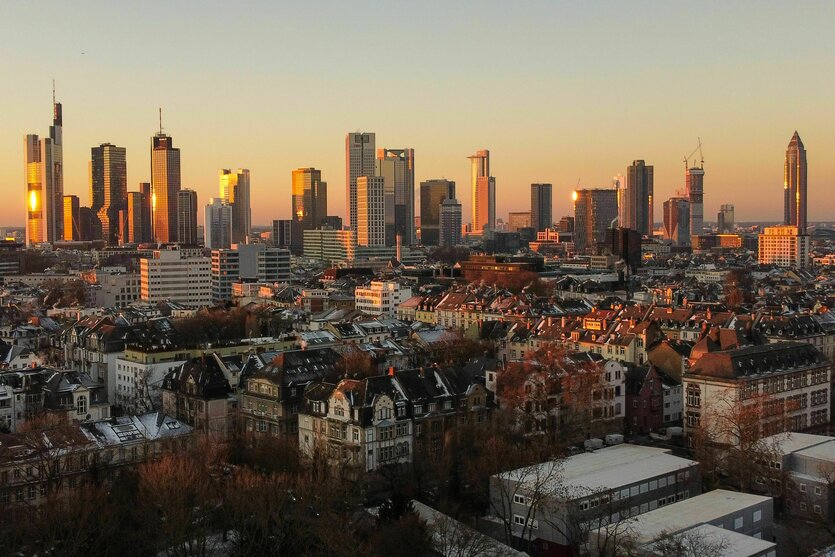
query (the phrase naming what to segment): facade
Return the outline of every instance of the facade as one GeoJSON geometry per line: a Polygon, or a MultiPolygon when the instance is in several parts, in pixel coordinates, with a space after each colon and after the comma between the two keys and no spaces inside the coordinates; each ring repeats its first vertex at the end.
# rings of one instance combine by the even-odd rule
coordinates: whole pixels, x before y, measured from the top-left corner
{"type": "Polygon", "coordinates": [[[796,226],[800,234],[805,234],[807,225],[807,165],[806,150],[799,135],[796,130],[791,139],[786,152],[784,167],[784,224],[796,226]]]}
{"type": "Polygon", "coordinates": [[[673,197],[664,202],[664,237],[669,240],[676,246],[689,246],[691,242],[690,225],[690,203],[688,199],[683,197],[673,197]]]}
{"type": "Polygon", "coordinates": [[[231,243],[236,244],[248,243],[251,227],[250,171],[246,169],[237,169],[236,173],[228,169],[221,169],[220,174],[220,198],[232,208],[232,236],[231,243]]]}
{"type": "Polygon", "coordinates": [[[178,201],[178,242],[187,245],[198,245],[197,222],[197,192],[190,189],[182,189],[177,193],[178,201]]]}
{"type": "Polygon", "coordinates": [[[810,257],[811,245],[809,236],[800,234],[798,226],[774,226],[765,228],[763,233],[759,235],[759,252],[758,259],[760,264],[773,264],[781,267],[799,269],[807,268],[810,263],[810,257]]]}
{"type": "Polygon", "coordinates": [[[594,252],[597,244],[605,241],[607,229],[611,227],[612,223],[617,217],[618,210],[617,201],[617,191],[613,189],[582,189],[574,192],[575,229],[574,236],[576,253],[594,252]]]}
{"type": "Polygon", "coordinates": [[[271,247],[264,244],[237,245],[234,249],[217,249],[212,251],[211,260],[211,281],[212,299],[214,303],[228,302],[232,300],[232,287],[234,283],[241,281],[263,283],[273,283],[287,281],[290,277],[290,252],[284,249],[271,247]]]}
{"type": "Polygon", "coordinates": [[[303,245],[303,231],[320,228],[327,214],[327,183],[321,180],[321,171],[314,168],[299,168],[292,171],[292,186],[291,209],[293,217],[293,230],[295,234],[290,235],[291,245],[294,252],[301,253],[303,245]]]}
{"type": "Polygon", "coordinates": [[[151,175],[152,203],[154,240],[161,243],[178,242],[178,193],[181,188],[180,157],[180,149],[173,146],[173,138],[159,131],[152,139],[151,148],[151,175]]]}
{"type": "Polygon", "coordinates": [[[386,246],[395,245],[396,237],[400,235],[402,244],[408,246],[416,244],[414,222],[415,218],[414,201],[415,192],[414,165],[414,149],[388,149],[382,148],[377,150],[376,169],[376,175],[383,177],[384,181],[386,237],[386,246]]]}
{"type": "Polygon", "coordinates": [[[623,198],[625,205],[623,213],[625,220],[620,226],[636,230],[644,236],[651,236],[653,228],[654,204],[654,167],[646,165],[644,160],[635,160],[632,165],[627,168],[626,187],[623,198]]]}
{"type": "Polygon", "coordinates": [[[553,223],[552,210],[552,184],[545,183],[531,184],[531,201],[530,224],[536,232],[542,231],[551,227],[553,223]]]}
{"type": "Polygon", "coordinates": [[[53,124],[50,128],[49,137],[40,139],[36,134],[30,134],[25,137],[24,144],[26,191],[26,246],[32,246],[39,243],[60,241],[63,237],[63,177],[62,104],[55,102],[53,92],[53,124]]]}
{"type": "Polygon", "coordinates": [[[420,214],[421,244],[428,246],[438,246],[440,241],[440,215],[442,202],[447,199],[455,199],[455,182],[444,179],[432,179],[420,183],[420,214]]]}
{"type": "Polygon", "coordinates": [[[690,203],[690,235],[700,235],[704,233],[703,218],[703,213],[704,179],[705,173],[703,164],[699,167],[686,168],[685,177],[685,187],[686,195],[690,203]]]}
{"type": "Polygon", "coordinates": [[[730,204],[722,204],[720,210],[717,216],[717,231],[719,234],[728,233],[733,233],[735,229],[734,205],[730,204]]]}
{"type": "Polygon", "coordinates": [[[145,243],[152,242],[155,237],[153,229],[154,224],[153,205],[153,191],[150,182],[141,182],[139,185],[139,191],[142,195],[142,207],[141,211],[143,235],[137,242],[145,243]]]}
{"type": "Polygon", "coordinates": [[[690,437],[699,428],[713,434],[717,443],[735,443],[726,424],[750,421],[752,427],[756,427],[761,437],[789,431],[800,432],[829,423],[831,367],[830,361],[814,346],[798,342],[779,342],[702,354],[683,376],[685,433],[690,437]]]}
{"type": "Polygon", "coordinates": [[[515,232],[523,228],[531,228],[532,212],[508,212],[508,219],[506,227],[506,231],[511,232],[515,232]]]}
{"type": "Polygon", "coordinates": [[[63,198],[63,213],[64,231],[63,240],[68,241],[77,241],[81,239],[80,222],[80,204],[78,196],[72,195],[65,195],[63,198]]]}
{"type": "Polygon", "coordinates": [[[136,244],[146,242],[150,236],[149,231],[146,227],[150,224],[150,218],[145,213],[148,206],[146,202],[145,195],[141,192],[129,192],[127,196],[127,236],[122,238],[124,243],[136,244]]]}
{"type": "Polygon", "coordinates": [[[190,306],[208,306],[212,304],[211,289],[211,259],[203,257],[186,258],[177,247],[161,250],[154,250],[152,258],[140,258],[140,278],[141,284],[140,297],[143,302],[154,304],[164,301],[171,301],[190,306]]]}
{"type": "Polygon", "coordinates": [[[205,209],[204,234],[204,246],[208,249],[227,249],[231,248],[232,240],[232,224],[233,216],[232,207],[219,198],[215,198],[210,200],[205,209]]]}
{"type": "Polygon", "coordinates": [[[356,232],[352,230],[317,229],[304,231],[303,244],[304,257],[326,262],[331,265],[347,260],[354,260],[357,251],[356,232]]]}
{"type": "Polygon", "coordinates": [[[359,176],[356,182],[356,214],[355,225],[357,245],[362,246],[385,246],[385,179],[380,176],[359,176]]]}
{"type": "Polygon", "coordinates": [[[353,230],[357,231],[357,179],[361,176],[373,176],[375,172],[375,154],[376,150],[375,143],[375,133],[356,132],[347,134],[345,141],[346,173],[346,215],[348,219],[348,226],[353,230]]]}
{"type": "Polygon", "coordinates": [[[124,242],[119,235],[119,212],[127,209],[127,186],[126,149],[107,143],[91,148],[90,179],[90,209],[95,212],[102,229],[101,238],[106,245],[113,246],[124,242]]]}
{"type": "Polygon", "coordinates": [[[272,243],[275,247],[288,248],[290,247],[292,242],[293,222],[291,219],[286,219],[282,220],[272,220],[272,232],[271,239],[272,243]]]}
{"type": "Polygon", "coordinates": [[[393,281],[373,281],[367,286],[357,286],[355,290],[356,309],[370,315],[384,315],[390,317],[396,316],[397,306],[411,297],[411,289],[393,281]]]}
{"type": "Polygon", "coordinates": [[[232,431],[237,410],[237,403],[234,392],[240,378],[240,368],[233,366],[231,370],[226,362],[215,352],[188,361],[168,372],[163,379],[161,387],[163,411],[190,425],[196,430],[213,436],[224,437],[232,431]]]}
{"type": "Polygon", "coordinates": [[[479,233],[486,229],[492,230],[496,228],[496,180],[490,173],[490,155],[489,150],[479,150],[473,155],[469,156],[471,171],[472,217],[472,231],[479,233]]]}
{"type": "Polygon", "coordinates": [[[461,244],[462,218],[462,208],[460,203],[453,198],[443,200],[440,209],[439,232],[439,245],[443,247],[455,246],[461,244]]]}

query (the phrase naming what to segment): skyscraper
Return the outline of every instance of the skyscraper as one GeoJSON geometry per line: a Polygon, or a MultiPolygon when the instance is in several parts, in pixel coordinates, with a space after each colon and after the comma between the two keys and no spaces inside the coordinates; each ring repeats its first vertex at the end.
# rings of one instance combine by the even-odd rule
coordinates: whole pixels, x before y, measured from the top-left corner
{"type": "Polygon", "coordinates": [[[734,205],[730,204],[722,204],[720,210],[717,216],[717,225],[718,233],[733,233],[735,225],[734,209],[734,205]]]}
{"type": "Polygon", "coordinates": [[[177,235],[179,243],[190,245],[198,245],[197,226],[197,192],[190,189],[182,189],[177,194],[178,200],[177,204],[178,208],[178,228],[177,235]]]}
{"type": "Polygon", "coordinates": [[[440,224],[439,245],[443,247],[448,247],[457,245],[461,243],[462,217],[462,211],[461,204],[454,198],[447,198],[442,201],[440,205],[440,224]]]}
{"type": "Polygon", "coordinates": [[[53,89],[53,124],[50,129],[48,138],[39,139],[36,134],[27,135],[24,142],[27,216],[26,221],[26,243],[30,246],[37,243],[57,241],[63,239],[63,201],[62,104],[56,102],[53,89]]]}
{"type": "Polygon", "coordinates": [[[654,167],[646,165],[644,160],[635,160],[632,165],[627,168],[626,181],[626,187],[623,197],[625,207],[622,213],[625,221],[621,223],[622,227],[633,229],[646,236],[652,236],[653,222],[654,167]]]}
{"type": "Polygon", "coordinates": [[[205,248],[210,249],[227,249],[231,248],[232,228],[232,207],[219,198],[213,198],[205,208],[204,235],[205,248]]]}
{"type": "Polygon", "coordinates": [[[293,220],[289,219],[272,220],[272,233],[271,238],[273,246],[277,247],[288,248],[292,244],[293,226],[293,220]]]}
{"type": "Polygon", "coordinates": [[[552,212],[552,184],[548,183],[535,183],[531,185],[531,226],[537,232],[550,228],[553,223],[552,212]]]}
{"type": "Polygon", "coordinates": [[[574,231],[575,251],[579,253],[594,253],[597,244],[605,241],[607,229],[611,227],[618,215],[617,198],[617,191],[613,189],[581,189],[573,192],[575,216],[575,227],[574,231]]]}
{"type": "Polygon", "coordinates": [[[446,199],[455,199],[455,182],[444,179],[432,179],[420,183],[420,192],[421,244],[428,246],[434,246],[439,245],[439,232],[441,203],[446,199]]]}
{"type": "Polygon", "coordinates": [[[327,215],[327,183],[321,180],[321,171],[314,168],[299,168],[292,171],[291,195],[291,207],[293,218],[293,231],[291,235],[291,245],[294,253],[301,253],[303,246],[303,231],[322,227],[322,222],[327,215]]]}
{"type": "Polygon", "coordinates": [[[152,193],[151,183],[145,182],[141,182],[139,185],[139,191],[142,195],[142,205],[141,209],[142,215],[142,234],[140,238],[136,239],[136,243],[153,242],[154,238],[153,228],[152,193]]]}
{"type": "Polygon", "coordinates": [[[124,243],[138,244],[146,241],[149,236],[149,231],[147,230],[150,220],[145,213],[148,204],[145,194],[141,191],[136,192],[128,192],[127,197],[127,224],[126,228],[127,234],[122,239],[124,243]]]}
{"type": "Polygon", "coordinates": [[[383,176],[362,176],[357,178],[357,207],[356,230],[357,246],[385,246],[385,223],[384,194],[385,182],[383,176]]]}
{"type": "Polygon", "coordinates": [[[119,211],[127,209],[127,188],[126,149],[105,143],[91,149],[91,158],[89,170],[90,188],[90,207],[96,213],[102,229],[101,237],[107,245],[119,245],[119,211]]]}
{"type": "Polygon", "coordinates": [[[345,143],[346,169],[346,215],[348,219],[348,225],[351,229],[356,230],[357,210],[357,179],[361,176],[371,176],[375,174],[375,133],[356,132],[357,133],[347,133],[345,143]]]}
{"type": "Polygon", "coordinates": [[[153,229],[156,242],[178,242],[178,193],[181,188],[180,159],[180,148],[174,148],[172,138],[161,131],[152,138],[151,160],[153,229]]]}
{"type": "Polygon", "coordinates": [[[618,218],[619,226],[624,227],[627,220],[626,213],[627,204],[626,203],[626,177],[622,174],[617,174],[613,179],[613,187],[617,190],[618,208],[618,218]]]}
{"type": "Polygon", "coordinates": [[[220,198],[232,208],[232,244],[248,244],[251,228],[250,170],[246,169],[237,169],[236,173],[228,169],[221,169],[220,174],[220,198]]]}
{"type": "Polygon", "coordinates": [[[489,150],[480,150],[468,158],[471,162],[472,221],[472,230],[477,233],[487,229],[492,230],[496,228],[496,185],[495,178],[490,175],[490,157],[489,150]]]}
{"type": "Polygon", "coordinates": [[[696,167],[686,168],[686,175],[685,192],[690,204],[690,235],[700,235],[704,233],[703,220],[703,188],[705,171],[702,163],[700,167],[696,167]]]}
{"type": "Polygon", "coordinates": [[[691,244],[690,233],[690,203],[688,199],[683,197],[673,197],[664,202],[663,207],[664,213],[663,217],[664,221],[664,234],[665,238],[671,240],[674,246],[688,246],[691,244]]]}
{"type": "Polygon", "coordinates": [[[795,131],[786,150],[784,169],[784,224],[797,226],[799,235],[806,234],[807,222],[807,162],[806,151],[802,141],[797,131],[795,131]]]}
{"type": "Polygon", "coordinates": [[[415,244],[414,221],[414,149],[386,149],[382,148],[377,150],[376,169],[376,175],[383,177],[385,181],[386,245],[390,246],[394,245],[396,236],[400,233],[403,246],[415,244]]]}
{"type": "Polygon", "coordinates": [[[76,241],[81,239],[80,224],[80,204],[78,196],[72,195],[65,195],[63,198],[63,215],[64,231],[63,240],[68,241],[76,241]]]}

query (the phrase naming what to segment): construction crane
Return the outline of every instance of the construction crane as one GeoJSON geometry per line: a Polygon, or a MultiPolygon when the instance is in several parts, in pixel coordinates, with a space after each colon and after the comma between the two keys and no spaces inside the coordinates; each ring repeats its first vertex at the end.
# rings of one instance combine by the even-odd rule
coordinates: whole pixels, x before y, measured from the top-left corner
{"type": "Polygon", "coordinates": [[[686,170],[688,167],[690,158],[694,156],[698,150],[700,160],[701,168],[703,168],[704,163],[704,159],[702,151],[702,144],[700,138],[698,138],[698,144],[696,148],[688,155],[684,158],[685,168],[686,170]]]}

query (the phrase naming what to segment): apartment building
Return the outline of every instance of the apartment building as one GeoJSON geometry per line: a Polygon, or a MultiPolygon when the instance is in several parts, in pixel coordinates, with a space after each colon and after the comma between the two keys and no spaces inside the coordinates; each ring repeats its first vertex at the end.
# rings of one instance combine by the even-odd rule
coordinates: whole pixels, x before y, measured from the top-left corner
{"type": "Polygon", "coordinates": [[[164,301],[171,301],[190,306],[208,306],[212,305],[211,286],[211,259],[204,257],[185,257],[178,247],[174,246],[169,248],[154,251],[152,257],[140,259],[140,297],[143,302],[154,304],[164,301]]]}
{"type": "Polygon", "coordinates": [[[392,281],[373,281],[367,286],[357,286],[355,290],[356,309],[370,315],[382,315],[394,318],[398,305],[407,300],[411,297],[411,288],[392,281]]]}

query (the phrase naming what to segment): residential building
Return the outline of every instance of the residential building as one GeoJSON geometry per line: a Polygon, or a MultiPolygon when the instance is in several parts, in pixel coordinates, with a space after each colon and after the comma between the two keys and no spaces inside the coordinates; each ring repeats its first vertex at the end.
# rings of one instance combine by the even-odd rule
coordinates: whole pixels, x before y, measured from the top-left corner
{"type": "MultiPolygon", "coordinates": [[[[447,199],[455,199],[455,182],[444,179],[432,179],[420,183],[420,216],[421,244],[428,246],[438,246],[440,241],[440,215],[442,202],[447,199]]],[[[460,236],[460,224],[457,230],[460,236]]]]}
{"type": "Polygon", "coordinates": [[[461,245],[462,215],[462,208],[460,203],[454,198],[445,199],[441,202],[439,218],[439,246],[446,247],[461,245]]]}
{"type": "Polygon", "coordinates": [[[797,227],[799,235],[806,234],[807,222],[807,164],[806,151],[802,141],[796,130],[791,139],[786,152],[784,167],[784,224],[797,227]]]}
{"type": "Polygon", "coordinates": [[[60,241],[64,236],[63,229],[63,175],[62,104],[55,102],[53,90],[53,124],[49,130],[49,136],[41,139],[35,134],[26,135],[24,142],[24,152],[26,191],[26,244],[29,248],[39,243],[60,241]]]}
{"type": "Polygon", "coordinates": [[[514,538],[532,542],[545,554],[558,554],[569,549],[573,541],[566,536],[569,526],[586,518],[596,522],[602,512],[608,520],[610,515],[636,517],[664,505],[687,499],[700,493],[700,478],[697,462],[672,455],[669,449],[622,444],[568,457],[560,461],[551,461],[498,474],[490,478],[490,510],[494,520],[511,526],[514,538]]]}
{"type": "Polygon", "coordinates": [[[204,257],[185,257],[178,247],[170,247],[166,249],[154,250],[152,258],[140,258],[140,274],[141,286],[140,297],[143,302],[154,304],[164,301],[176,302],[191,306],[211,306],[211,259],[204,257]]]}
{"type": "Polygon", "coordinates": [[[679,197],[673,197],[664,202],[663,208],[664,212],[664,235],[665,239],[671,240],[673,245],[678,246],[689,246],[691,242],[690,225],[690,203],[687,198],[679,197]]]}
{"type": "Polygon", "coordinates": [[[355,290],[356,305],[356,309],[370,315],[383,315],[391,317],[395,316],[398,305],[411,297],[411,288],[404,286],[399,283],[392,281],[373,281],[367,286],[357,286],[355,290]]]}
{"type": "Polygon", "coordinates": [[[375,175],[376,159],[375,134],[364,132],[347,133],[345,140],[346,174],[346,213],[349,228],[355,231],[357,230],[358,207],[357,194],[357,179],[361,176],[371,176],[375,175]]]}
{"type": "Polygon", "coordinates": [[[552,209],[552,184],[548,183],[535,183],[531,185],[531,217],[530,224],[536,232],[542,231],[550,228],[553,224],[552,209]]]}
{"type": "Polygon", "coordinates": [[[489,150],[479,150],[473,155],[469,156],[471,171],[472,217],[472,230],[477,234],[486,229],[492,230],[496,228],[496,182],[490,171],[490,155],[489,150]]]}
{"type": "Polygon", "coordinates": [[[626,220],[620,226],[636,230],[644,236],[651,236],[653,231],[654,213],[654,167],[646,164],[644,160],[636,160],[627,168],[626,181],[626,188],[624,197],[625,205],[624,215],[626,220]]]}
{"type": "Polygon", "coordinates": [[[811,240],[809,236],[801,234],[797,226],[784,226],[765,227],[764,231],[759,236],[759,252],[758,259],[760,264],[771,264],[786,268],[801,269],[807,268],[810,263],[811,240]]]}
{"type": "Polygon", "coordinates": [[[181,421],[188,424],[198,431],[223,438],[234,430],[237,411],[237,401],[234,395],[240,376],[240,366],[233,367],[234,375],[223,359],[214,352],[189,360],[166,374],[161,385],[163,412],[174,416],[181,421]]]}
{"type": "Polygon", "coordinates": [[[161,131],[153,136],[151,144],[151,177],[153,224],[154,240],[161,243],[178,242],[178,193],[181,188],[180,157],[180,149],[173,146],[173,139],[161,131]]]}
{"type": "Polygon", "coordinates": [[[359,176],[356,181],[356,212],[355,226],[357,246],[385,246],[385,179],[380,176],[359,176]]]}
{"type": "Polygon", "coordinates": [[[617,217],[618,210],[617,201],[617,191],[613,189],[582,189],[574,192],[575,229],[574,236],[576,253],[594,253],[597,244],[605,241],[606,231],[617,217]]]}
{"type": "Polygon", "coordinates": [[[206,249],[230,249],[232,242],[232,222],[233,218],[232,207],[219,198],[215,198],[210,200],[205,209],[204,234],[204,244],[206,249]]]}
{"type": "Polygon", "coordinates": [[[414,149],[388,149],[382,148],[377,150],[376,169],[376,175],[384,178],[385,228],[385,245],[390,246],[395,245],[396,237],[400,236],[403,245],[409,246],[417,243],[415,239],[414,221],[415,217],[414,202],[415,189],[414,174],[414,149]]]}
{"type": "Polygon", "coordinates": [[[120,245],[119,228],[119,212],[127,209],[127,184],[126,151],[125,147],[117,147],[107,142],[91,149],[90,178],[90,208],[95,213],[102,228],[101,237],[105,244],[111,246],[120,245]]]}
{"type": "Polygon", "coordinates": [[[219,174],[220,182],[220,197],[232,210],[232,234],[231,243],[236,244],[248,243],[251,228],[250,170],[238,168],[235,173],[228,169],[222,169],[219,174]]]}
{"type": "Polygon", "coordinates": [[[292,171],[292,188],[291,209],[293,217],[293,227],[295,234],[291,234],[291,247],[295,253],[301,253],[303,246],[303,231],[320,228],[327,215],[327,184],[321,180],[321,171],[314,168],[299,168],[292,171]]]}
{"type": "Polygon", "coordinates": [[[178,202],[178,241],[185,245],[198,245],[197,222],[197,192],[190,189],[183,189],[177,192],[178,202]]]}

